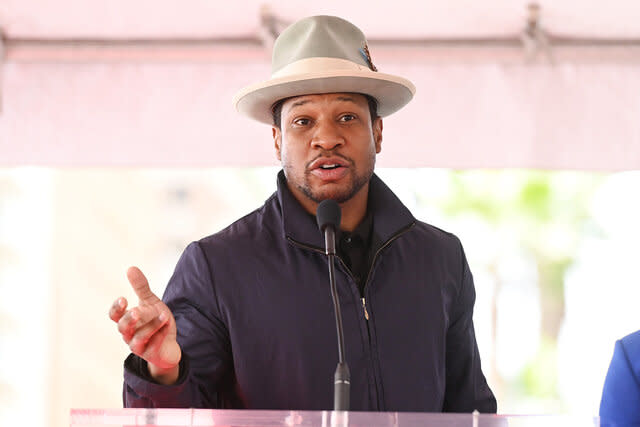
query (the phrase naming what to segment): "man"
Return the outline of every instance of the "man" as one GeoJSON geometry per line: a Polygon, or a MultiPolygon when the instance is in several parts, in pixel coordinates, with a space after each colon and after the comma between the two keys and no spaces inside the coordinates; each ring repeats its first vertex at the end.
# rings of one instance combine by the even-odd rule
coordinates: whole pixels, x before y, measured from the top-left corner
{"type": "Polygon", "coordinates": [[[332,406],[333,374],[337,360],[337,346],[323,238],[313,217],[319,203],[334,198],[342,207],[336,276],[343,318],[347,360],[351,373],[351,409],[377,411],[496,412],[496,402],[482,374],[472,319],[475,296],[472,277],[457,237],[417,220],[373,172],[376,155],[382,149],[382,117],[402,108],[413,96],[414,86],[406,79],[377,72],[371,60],[363,33],[353,25],[337,17],[318,16],[302,19],[285,30],[274,45],[272,79],[243,89],[234,100],[238,111],[271,125],[277,158],[282,162],[277,192],[260,208],[216,234],[187,246],[161,300],[151,293],[143,274],[134,267],[127,275],[141,303],[130,310],[122,297],[115,302],[109,313],[133,353],[125,362],[124,402],[126,406],[330,410],[332,406]]]}

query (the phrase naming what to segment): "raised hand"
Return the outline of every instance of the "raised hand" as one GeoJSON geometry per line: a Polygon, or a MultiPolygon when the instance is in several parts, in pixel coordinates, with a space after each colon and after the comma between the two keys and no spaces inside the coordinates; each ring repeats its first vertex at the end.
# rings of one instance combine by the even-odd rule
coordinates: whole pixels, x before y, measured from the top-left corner
{"type": "Polygon", "coordinates": [[[127,272],[127,277],[139,300],[138,306],[127,309],[127,300],[123,297],[118,298],[109,309],[109,316],[118,326],[118,330],[133,353],[147,361],[150,373],[155,380],[164,384],[172,384],[177,380],[179,373],[178,365],[181,358],[181,350],[176,338],[176,326],[174,318],[169,308],[150,290],[148,282],[143,273],[136,267],[130,267],[127,272]]]}

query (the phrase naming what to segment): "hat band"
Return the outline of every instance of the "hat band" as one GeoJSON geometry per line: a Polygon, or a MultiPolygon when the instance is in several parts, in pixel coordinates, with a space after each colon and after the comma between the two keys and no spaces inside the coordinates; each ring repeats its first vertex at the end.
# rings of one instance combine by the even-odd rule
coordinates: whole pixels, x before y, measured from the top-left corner
{"type": "Polygon", "coordinates": [[[305,58],[286,65],[276,72],[272,74],[272,78],[278,78],[288,76],[312,73],[317,72],[321,70],[330,72],[343,70],[348,71],[365,71],[373,73],[373,71],[367,67],[348,60],[328,57],[314,57],[310,58],[305,58]]]}

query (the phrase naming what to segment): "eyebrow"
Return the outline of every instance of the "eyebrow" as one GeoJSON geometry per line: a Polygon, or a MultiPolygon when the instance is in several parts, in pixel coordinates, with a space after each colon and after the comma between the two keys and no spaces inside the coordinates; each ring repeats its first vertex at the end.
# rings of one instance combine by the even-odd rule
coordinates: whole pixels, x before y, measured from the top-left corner
{"type": "MultiPolygon", "coordinates": [[[[293,103],[290,108],[291,109],[298,107],[311,102],[311,100],[307,99],[303,99],[293,103]]],[[[356,104],[357,104],[355,100],[351,97],[345,96],[340,96],[335,99],[339,101],[350,102],[356,104]]]]}
{"type": "Polygon", "coordinates": [[[348,102],[356,103],[355,99],[354,99],[351,97],[343,96],[341,96],[336,99],[338,100],[348,102]]]}
{"type": "Polygon", "coordinates": [[[302,99],[304,100],[297,101],[292,104],[290,108],[293,108],[304,105],[305,104],[310,102],[310,100],[306,100],[302,99]]]}

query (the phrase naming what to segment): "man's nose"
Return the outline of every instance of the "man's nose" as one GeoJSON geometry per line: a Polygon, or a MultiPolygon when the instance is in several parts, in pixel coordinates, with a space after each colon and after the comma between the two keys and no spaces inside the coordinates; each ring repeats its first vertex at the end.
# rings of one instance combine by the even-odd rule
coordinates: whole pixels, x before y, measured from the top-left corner
{"type": "Polygon", "coordinates": [[[327,120],[328,121],[318,121],[316,125],[312,141],[312,147],[321,148],[325,150],[331,150],[345,143],[345,140],[337,124],[327,120]]]}

